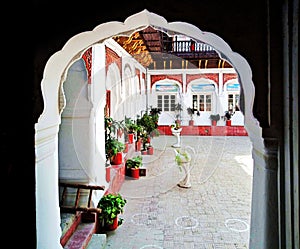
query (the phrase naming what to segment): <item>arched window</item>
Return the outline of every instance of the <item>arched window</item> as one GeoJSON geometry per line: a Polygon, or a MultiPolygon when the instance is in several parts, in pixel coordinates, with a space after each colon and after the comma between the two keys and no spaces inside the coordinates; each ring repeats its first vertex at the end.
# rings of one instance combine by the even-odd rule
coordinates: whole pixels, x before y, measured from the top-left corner
{"type": "Polygon", "coordinates": [[[198,111],[202,111],[211,112],[212,110],[212,96],[215,91],[215,85],[213,84],[193,84],[191,87],[193,109],[198,111]]]}
{"type": "Polygon", "coordinates": [[[229,112],[233,113],[240,110],[239,108],[240,92],[240,84],[238,83],[228,83],[227,85],[226,83],[227,99],[228,103],[227,104],[227,109],[229,112]]]}
{"type": "Polygon", "coordinates": [[[155,85],[155,89],[157,100],[157,108],[161,109],[164,112],[174,112],[176,104],[179,103],[178,98],[177,96],[179,92],[181,92],[179,85],[175,83],[158,83],[155,85]]]}

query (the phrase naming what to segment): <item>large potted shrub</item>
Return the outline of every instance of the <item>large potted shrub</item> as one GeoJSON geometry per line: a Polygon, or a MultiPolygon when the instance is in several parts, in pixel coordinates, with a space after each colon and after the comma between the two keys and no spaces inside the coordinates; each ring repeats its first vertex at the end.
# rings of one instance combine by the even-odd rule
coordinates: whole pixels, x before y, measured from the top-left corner
{"type": "Polygon", "coordinates": [[[151,137],[156,136],[159,134],[157,127],[158,127],[158,123],[157,125],[158,120],[158,116],[157,112],[154,113],[150,112],[150,114],[146,113],[144,113],[144,114],[140,120],[139,124],[143,127],[142,140],[143,144],[143,148],[144,152],[145,150],[149,151],[146,153],[152,155],[153,153],[153,148],[151,145],[151,137]],[[145,145],[149,144],[148,145],[148,146],[145,145]]]}
{"type": "Polygon", "coordinates": [[[142,127],[143,125],[144,130],[150,135],[157,127],[156,120],[152,117],[154,116],[147,114],[149,113],[144,113],[144,114],[140,120],[140,122],[139,122],[142,127]]]}
{"type": "Polygon", "coordinates": [[[114,230],[123,223],[123,219],[118,216],[119,214],[123,213],[125,204],[127,203],[127,200],[122,197],[119,193],[113,194],[114,193],[110,193],[108,194],[103,196],[99,201],[96,207],[101,209],[101,213],[98,214],[98,221],[99,229],[97,230],[114,230]]]}
{"type": "Polygon", "coordinates": [[[161,112],[161,109],[157,108],[151,107],[150,112],[150,116],[151,116],[153,121],[155,124],[155,128],[150,134],[151,137],[159,136],[160,134],[160,133],[158,129],[158,124],[159,116],[161,112]]]}

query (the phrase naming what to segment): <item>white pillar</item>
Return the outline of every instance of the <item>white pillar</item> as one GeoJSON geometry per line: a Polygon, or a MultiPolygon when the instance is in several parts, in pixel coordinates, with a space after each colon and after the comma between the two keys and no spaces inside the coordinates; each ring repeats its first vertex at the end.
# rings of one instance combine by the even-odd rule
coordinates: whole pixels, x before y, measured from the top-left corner
{"type": "Polygon", "coordinates": [[[62,249],[60,242],[61,233],[60,220],[60,214],[58,192],[58,138],[57,134],[58,130],[58,124],[50,126],[41,127],[36,126],[36,221],[37,243],[37,248],[58,249],[62,249]]]}
{"type": "Polygon", "coordinates": [[[278,150],[277,141],[274,139],[265,139],[264,144],[265,148],[257,147],[255,142],[253,148],[253,157],[254,163],[252,196],[251,219],[250,242],[249,248],[254,249],[275,249],[279,248],[278,241],[279,236],[278,223],[278,169],[277,154],[278,150]]]}

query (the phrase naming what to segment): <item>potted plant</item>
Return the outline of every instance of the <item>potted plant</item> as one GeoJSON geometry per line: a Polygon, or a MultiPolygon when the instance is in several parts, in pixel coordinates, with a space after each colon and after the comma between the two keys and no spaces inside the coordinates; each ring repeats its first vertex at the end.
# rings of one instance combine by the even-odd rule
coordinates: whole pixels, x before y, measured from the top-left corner
{"type": "Polygon", "coordinates": [[[122,213],[123,213],[125,204],[127,203],[127,200],[122,197],[119,193],[113,194],[114,193],[110,193],[108,194],[103,196],[99,201],[96,207],[101,209],[101,213],[98,214],[98,222],[99,228],[103,228],[109,230],[114,230],[123,223],[123,219],[117,216],[122,213]]]}
{"type": "Polygon", "coordinates": [[[226,124],[227,126],[231,126],[231,119],[234,114],[234,112],[226,111],[225,110],[224,120],[226,121],[226,124]]]}
{"type": "Polygon", "coordinates": [[[177,121],[179,120],[175,120],[175,123],[173,124],[171,124],[171,129],[173,133],[173,130],[180,132],[182,128],[181,127],[180,122],[177,121]]]}
{"type": "Polygon", "coordinates": [[[194,114],[194,109],[190,107],[188,107],[187,110],[188,115],[190,116],[189,125],[189,126],[193,126],[194,124],[193,116],[194,114]]]}
{"type": "Polygon", "coordinates": [[[125,124],[126,130],[125,130],[128,140],[128,141],[131,145],[134,141],[135,132],[137,128],[137,126],[132,119],[125,117],[125,124]]]}
{"type": "Polygon", "coordinates": [[[221,120],[220,119],[220,115],[218,114],[211,114],[209,118],[212,120],[212,126],[216,126],[217,121],[221,120]]]}
{"type": "Polygon", "coordinates": [[[105,128],[107,135],[111,136],[114,135],[118,137],[121,137],[123,133],[126,128],[126,125],[124,124],[124,120],[119,121],[115,120],[111,117],[107,116],[109,117],[105,117],[105,128]]]}
{"type": "Polygon", "coordinates": [[[126,168],[127,174],[128,175],[132,176],[134,179],[139,179],[139,169],[142,165],[142,156],[139,155],[131,158],[129,158],[127,159],[125,164],[126,168]]]}
{"type": "Polygon", "coordinates": [[[157,130],[158,124],[158,114],[159,110],[153,109],[152,108],[150,114],[146,113],[144,113],[144,114],[140,120],[139,123],[143,128],[143,132],[141,136],[142,137],[143,147],[143,151],[148,150],[147,154],[153,155],[153,148],[151,145],[151,136],[157,136],[159,135],[159,131],[157,130]],[[147,143],[148,145],[146,149],[146,147],[147,143]]]}
{"type": "Polygon", "coordinates": [[[156,122],[155,124],[156,120],[152,117],[154,116],[149,115],[148,113],[144,113],[144,114],[140,120],[139,123],[149,135],[150,134],[157,128],[156,122]]]}
{"type": "Polygon", "coordinates": [[[136,119],[138,120],[135,122],[131,119],[126,117],[125,122],[126,129],[128,133],[128,137],[129,143],[133,143],[134,142],[134,138],[136,135],[136,141],[138,141],[140,137],[141,132],[143,131],[143,127],[140,124],[140,119],[136,119]]]}
{"type": "Polygon", "coordinates": [[[141,133],[142,149],[141,151],[142,155],[146,155],[148,154],[147,152],[147,148],[149,144],[150,140],[149,142],[150,139],[148,133],[144,130],[142,134],[141,133]]]}
{"type": "Polygon", "coordinates": [[[150,112],[150,116],[151,116],[153,121],[155,125],[155,129],[151,131],[150,135],[151,137],[155,137],[160,135],[158,128],[158,126],[159,114],[161,113],[161,109],[157,108],[155,108],[151,107],[150,112]]]}
{"type": "Polygon", "coordinates": [[[176,112],[175,117],[177,122],[180,123],[181,116],[181,112],[183,111],[182,105],[179,103],[178,102],[175,106],[175,114],[176,112]]]}
{"type": "Polygon", "coordinates": [[[141,151],[142,147],[142,140],[141,135],[143,132],[143,127],[140,123],[140,119],[138,119],[137,118],[136,123],[132,123],[129,127],[129,135],[134,134],[135,138],[136,136],[135,145],[135,150],[137,151],[141,151]]]}
{"type": "Polygon", "coordinates": [[[117,165],[122,163],[123,159],[123,152],[125,148],[125,144],[115,138],[111,137],[109,137],[106,141],[105,146],[106,156],[107,160],[110,160],[110,163],[113,164],[117,165]]]}

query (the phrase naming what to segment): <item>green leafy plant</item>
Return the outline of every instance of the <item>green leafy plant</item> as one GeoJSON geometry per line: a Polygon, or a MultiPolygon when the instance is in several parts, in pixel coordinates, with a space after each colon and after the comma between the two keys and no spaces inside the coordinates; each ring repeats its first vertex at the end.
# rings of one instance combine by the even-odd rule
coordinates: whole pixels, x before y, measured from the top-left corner
{"type": "Polygon", "coordinates": [[[140,125],[139,125],[132,120],[133,119],[127,118],[125,120],[125,126],[129,134],[130,133],[135,133],[140,130],[140,125]]]}
{"type": "Polygon", "coordinates": [[[127,159],[125,165],[127,169],[134,168],[138,168],[142,166],[142,156],[138,155],[140,156],[137,156],[130,158],[127,159]]]}
{"type": "Polygon", "coordinates": [[[189,154],[185,151],[181,151],[178,149],[174,150],[176,151],[175,160],[176,164],[179,166],[180,172],[182,169],[181,167],[183,162],[187,162],[191,160],[189,159],[191,159],[189,154]]]}
{"type": "Polygon", "coordinates": [[[152,118],[154,121],[156,125],[156,129],[157,128],[159,116],[160,113],[161,115],[161,109],[157,108],[151,107],[150,112],[150,116],[151,114],[152,118]]]}
{"type": "Polygon", "coordinates": [[[146,113],[144,113],[144,114],[140,120],[140,125],[144,127],[144,128],[148,134],[151,134],[152,131],[156,129],[156,125],[154,120],[151,115],[150,115],[146,113]]]}
{"type": "Polygon", "coordinates": [[[108,159],[112,159],[118,152],[122,152],[125,148],[125,144],[120,141],[119,141],[115,138],[109,137],[106,141],[105,146],[106,158],[108,159]]]}
{"type": "MultiPolygon", "coordinates": [[[[115,194],[110,193],[108,194],[103,196],[99,201],[97,207],[101,209],[101,213],[98,216],[98,217],[100,224],[109,225],[109,224],[113,224],[114,219],[120,214],[124,212],[124,207],[127,202],[127,200],[122,197],[119,193],[115,194]]],[[[123,219],[119,217],[118,221],[118,225],[120,225],[123,223],[123,219]]]]}
{"type": "Polygon", "coordinates": [[[179,120],[175,120],[175,124],[171,124],[171,128],[175,129],[176,130],[180,129],[181,127],[180,122],[177,121],[179,120]]]}
{"type": "Polygon", "coordinates": [[[146,150],[147,148],[147,144],[149,139],[148,138],[149,135],[148,134],[145,130],[141,135],[142,142],[143,146],[143,150],[146,150]]]}
{"type": "Polygon", "coordinates": [[[118,131],[120,131],[124,132],[127,128],[125,124],[125,120],[118,121],[113,119],[112,117],[105,117],[105,129],[107,140],[110,137],[116,136],[118,131]]]}

